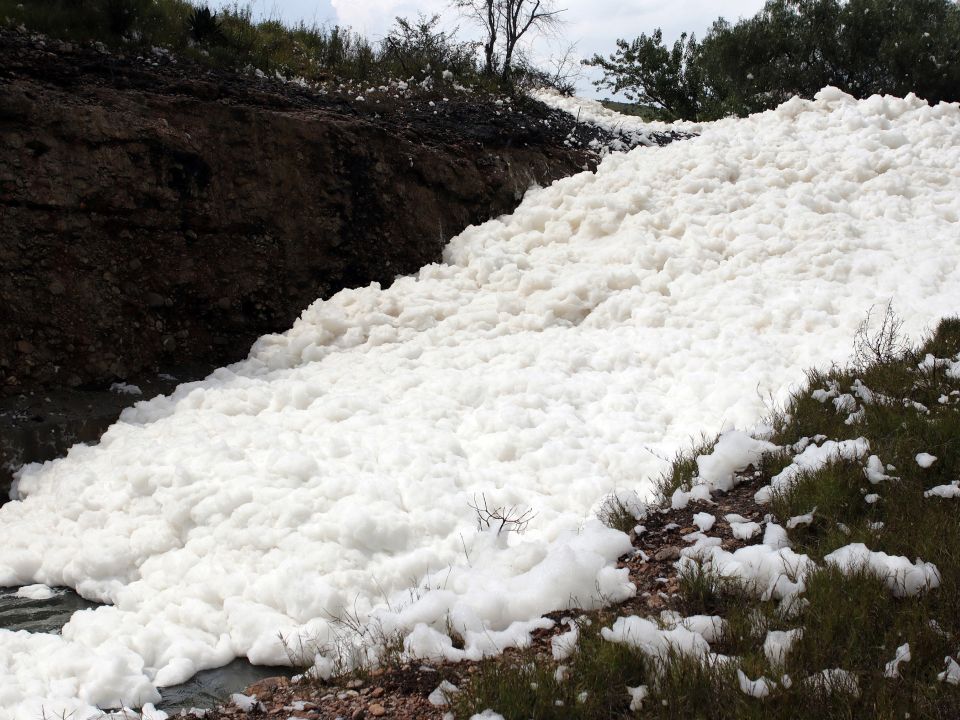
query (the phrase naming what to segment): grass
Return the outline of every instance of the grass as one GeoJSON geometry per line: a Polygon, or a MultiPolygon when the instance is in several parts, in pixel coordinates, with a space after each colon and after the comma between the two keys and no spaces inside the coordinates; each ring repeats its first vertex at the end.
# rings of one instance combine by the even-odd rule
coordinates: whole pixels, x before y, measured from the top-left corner
{"type": "Polygon", "coordinates": [[[604,498],[598,511],[598,519],[606,526],[628,534],[637,526],[645,512],[645,504],[640,501],[639,496],[634,492],[626,494],[615,492],[604,498]]]}
{"type": "MultiPolygon", "coordinates": [[[[873,486],[864,475],[866,458],[834,461],[817,470],[800,474],[792,485],[775,494],[768,509],[781,524],[816,507],[813,523],[788,530],[794,551],[808,554],[818,565],[805,579],[806,589],[791,610],[773,601],[762,601],[758,590],[716,575],[709,566],[686,567],[679,577],[679,608],[685,615],[716,614],[726,619],[723,635],[710,649],[735,659],[726,664],[674,652],[659,662],[634,649],[604,640],[599,633],[616,619],[615,608],[590,614],[591,624],[581,623],[581,641],[560,682],[555,677],[557,663],[534,652],[486,660],[455,702],[456,716],[464,718],[490,707],[508,718],[825,718],[960,718],[960,687],[936,680],[946,657],[960,653],[960,500],[923,496],[926,489],[960,479],[960,377],[951,377],[945,366],[923,361],[929,355],[946,359],[960,355],[960,318],[943,320],[929,338],[917,346],[860,333],[860,362],[854,367],[809,372],[807,382],[771,420],[774,444],[784,447],[821,434],[835,440],[866,438],[891,478],[873,486]],[[822,560],[830,552],[851,542],[863,542],[871,550],[934,563],[940,572],[940,585],[913,596],[896,597],[883,578],[866,569],[845,573],[822,560]],[[862,384],[872,392],[872,403],[857,398],[857,414],[847,423],[852,411],[812,397],[815,390],[833,388],[839,396],[862,384]],[[768,630],[803,629],[780,664],[773,665],[762,649],[768,630]],[[741,692],[737,669],[753,679],[763,676],[777,684],[766,698],[759,699],[741,692]],[[893,678],[885,674],[886,666],[906,642],[912,655],[893,678]],[[633,712],[626,686],[648,685],[649,697],[633,712]],[[925,470],[914,459],[921,451],[936,455],[937,461],[925,470]],[[840,668],[850,674],[809,681],[823,671],[840,668]],[[876,503],[864,501],[871,492],[880,496],[876,503]]],[[[714,441],[705,438],[691,451],[679,457],[660,483],[661,501],[678,488],[688,487],[696,473],[696,456],[709,451],[714,441]]],[[[760,469],[766,481],[788,464],[795,451],[782,451],[763,458],[760,469]]]]}
{"type": "Polygon", "coordinates": [[[667,502],[674,492],[678,489],[688,491],[693,480],[698,475],[697,456],[710,454],[719,439],[719,435],[713,436],[702,435],[698,440],[693,441],[689,450],[678,452],[671,464],[669,470],[656,480],[654,486],[655,496],[661,504],[667,502]]]}

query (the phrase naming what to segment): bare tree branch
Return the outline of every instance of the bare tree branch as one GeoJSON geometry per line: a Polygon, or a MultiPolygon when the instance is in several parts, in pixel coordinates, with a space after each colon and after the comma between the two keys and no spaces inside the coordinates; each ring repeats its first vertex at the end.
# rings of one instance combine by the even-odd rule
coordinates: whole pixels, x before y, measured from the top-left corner
{"type": "Polygon", "coordinates": [[[508,507],[504,506],[490,507],[484,493],[479,502],[474,495],[474,503],[467,505],[476,512],[479,530],[495,527],[498,535],[504,531],[522,533],[527,527],[529,523],[536,515],[530,508],[524,510],[516,506],[508,507]]]}
{"type": "Polygon", "coordinates": [[[518,43],[528,32],[552,28],[560,24],[559,15],[565,10],[553,8],[553,0],[452,0],[452,5],[479,25],[484,30],[484,68],[487,75],[492,77],[499,72],[501,82],[509,85],[518,43]],[[497,57],[497,48],[502,48],[501,58],[497,57]]]}

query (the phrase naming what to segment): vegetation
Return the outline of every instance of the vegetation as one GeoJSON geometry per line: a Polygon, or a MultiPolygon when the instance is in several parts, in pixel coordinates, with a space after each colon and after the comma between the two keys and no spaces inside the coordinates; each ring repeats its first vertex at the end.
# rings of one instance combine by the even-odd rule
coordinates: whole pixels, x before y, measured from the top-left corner
{"type": "Polygon", "coordinates": [[[606,99],[600,101],[603,106],[620,114],[638,117],[642,120],[647,121],[661,121],[669,119],[661,109],[651,104],[619,102],[612,100],[606,99]]]}
{"type": "MultiPolygon", "coordinates": [[[[958,658],[960,636],[960,499],[925,495],[926,490],[960,479],[960,374],[936,359],[960,355],[960,319],[946,319],[921,346],[910,346],[899,337],[896,319],[889,310],[883,318],[866,323],[857,336],[854,366],[810,373],[807,382],[771,420],[772,441],[783,448],[820,434],[836,440],[865,437],[891,478],[872,486],[863,472],[866,459],[831,462],[819,470],[801,473],[795,483],[775,495],[769,508],[780,523],[815,509],[812,523],[788,530],[793,549],[818,563],[806,576],[800,602],[764,600],[757,587],[717,575],[711,567],[694,564],[680,572],[678,595],[672,607],[686,615],[721,615],[726,622],[721,637],[710,645],[713,652],[734,658],[734,662],[719,662],[671,650],[661,658],[603,638],[601,632],[617,618],[616,608],[580,617],[578,650],[562,664],[532,652],[486,660],[455,699],[458,718],[490,707],[508,718],[588,718],[611,717],[685,718],[960,718],[960,685],[938,679],[947,657],[958,658]],[[898,597],[884,577],[866,569],[846,573],[823,561],[824,555],[851,542],[863,542],[872,550],[935,563],[940,584],[914,596],[898,597]],[[768,630],[803,630],[783,657],[772,659],[763,650],[768,630]],[[742,691],[740,670],[748,680],[766,676],[774,683],[767,697],[756,698],[742,691]],[[855,397],[859,409],[817,394],[816,389],[855,397]],[[632,708],[628,690],[643,685],[650,695],[632,708]],[[889,664],[906,643],[911,657],[891,672],[889,664]],[[937,456],[936,462],[924,469],[915,457],[924,452],[937,456]],[[839,668],[849,673],[818,674],[839,668]]],[[[664,495],[692,481],[695,456],[711,447],[706,438],[689,454],[679,457],[659,488],[664,495]]],[[[766,479],[789,463],[793,452],[772,452],[760,469],[766,479]]]]}
{"type": "Polygon", "coordinates": [[[525,61],[518,62],[518,42],[525,36],[556,27],[559,22],[559,14],[564,11],[555,9],[552,0],[453,0],[452,4],[481,28],[484,35],[483,49],[484,59],[483,71],[489,77],[498,77],[503,85],[510,85],[517,67],[526,65],[525,61]]]}
{"type": "Polygon", "coordinates": [[[660,109],[667,117],[708,121],[731,114],[742,115],[775,107],[793,95],[810,98],[825,85],[834,85],[860,99],[877,93],[903,96],[912,92],[931,102],[960,100],[960,6],[949,0],[770,0],[756,16],[733,23],[718,18],[702,41],[685,34],[668,49],[659,29],[630,41],[617,40],[617,50],[607,58],[596,55],[585,63],[601,69],[605,76],[595,84],[660,109]]]}
{"type": "MultiPolygon", "coordinates": [[[[477,56],[477,43],[458,41],[454,33],[439,29],[439,16],[419,16],[415,21],[398,17],[385,39],[375,44],[345,27],[299,23],[290,27],[274,19],[255,20],[250,6],[236,3],[214,10],[207,4],[195,4],[187,0],[30,0],[0,0],[0,22],[68,41],[99,42],[116,50],[147,54],[158,47],[207,66],[225,69],[255,71],[313,82],[350,81],[375,84],[394,79],[420,83],[448,81],[491,91],[547,83],[552,76],[513,60],[513,71],[487,74],[477,56]]],[[[537,16],[532,21],[535,28],[542,20],[537,16]]]]}

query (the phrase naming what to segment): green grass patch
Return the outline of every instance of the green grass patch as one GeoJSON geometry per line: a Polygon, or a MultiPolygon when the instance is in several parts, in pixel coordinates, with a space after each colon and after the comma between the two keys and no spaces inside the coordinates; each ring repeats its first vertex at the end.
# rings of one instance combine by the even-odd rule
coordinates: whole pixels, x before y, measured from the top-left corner
{"type": "Polygon", "coordinates": [[[612,617],[594,613],[589,620],[581,619],[578,651],[564,662],[545,662],[530,651],[489,659],[480,663],[467,690],[456,695],[454,710],[457,717],[467,718],[488,708],[494,708],[507,718],[541,718],[546,719],[628,717],[629,698],[623,687],[643,685],[650,672],[650,661],[640,652],[624,645],[607,642],[600,637],[600,630],[612,617]]]}
{"type": "Polygon", "coordinates": [[[693,479],[698,475],[697,457],[711,453],[720,435],[710,436],[702,435],[699,439],[692,442],[690,449],[678,452],[671,464],[669,470],[656,480],[654,486],[656,501],[661,504],[667,503],[674,492],[679,489],[684,490],[689,490],[693,479]]]}

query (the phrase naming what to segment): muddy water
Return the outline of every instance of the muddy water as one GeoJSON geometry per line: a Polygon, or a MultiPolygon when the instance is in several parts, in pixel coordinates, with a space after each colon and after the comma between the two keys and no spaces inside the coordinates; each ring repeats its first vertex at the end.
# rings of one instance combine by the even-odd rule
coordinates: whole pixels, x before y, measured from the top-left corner
{"type": "MultiPolygon", "coordinates": [[[[162,700],[157,706],[172,715],[182,708],[210,708],[227,700],[231,694],[241,692],[252,683],[267,677],[292,674],[291,669],[255,666],[244,660],[236,660],[224,667],[200,672],[186,683],[161,689],[162,700]]],[[[2,588],[0,592],[0,629],[58,634],[74,612],[94,608],[98,605],[85,600],[71,590],[59,589],[54,597],[48,600],[34,600],[16,597],[17,588],[2,588]]]]}

